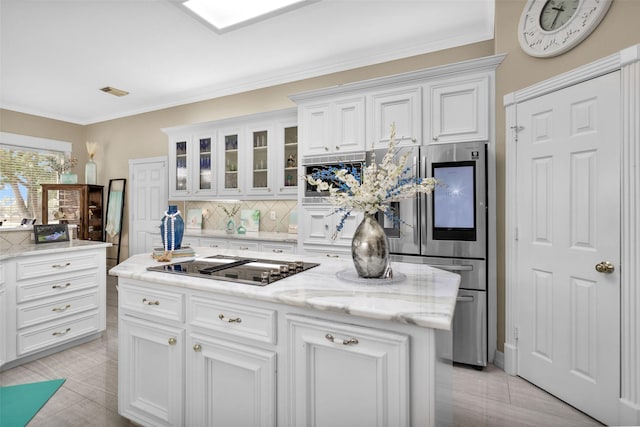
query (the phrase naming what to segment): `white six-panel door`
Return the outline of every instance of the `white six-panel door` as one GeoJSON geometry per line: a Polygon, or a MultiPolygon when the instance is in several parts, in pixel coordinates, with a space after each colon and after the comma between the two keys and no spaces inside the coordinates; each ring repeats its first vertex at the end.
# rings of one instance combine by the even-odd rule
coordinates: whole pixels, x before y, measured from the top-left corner
{"type": "Polygon", "coordinates": [[[518,104],[516,113],[518,126],[517,157],[517,280],[521,291],[519,295],[518,356],[519,375],[605,423],[616,424],[619,393],[620,345],[620,143],[619,71],[518,104]]]}
{"type": "Polygon", "coordinates": [[[129,222],[130,226],[129,233],[129,256],[152,251],[152,245],[148,238],[152,234],[159,234],[159,228],[164,212],[167,208],[168,194],[167,161],[166,157],[159,158],[137,159],[129,160],[129,170],[131,187],[129,201],[129,222]]]}

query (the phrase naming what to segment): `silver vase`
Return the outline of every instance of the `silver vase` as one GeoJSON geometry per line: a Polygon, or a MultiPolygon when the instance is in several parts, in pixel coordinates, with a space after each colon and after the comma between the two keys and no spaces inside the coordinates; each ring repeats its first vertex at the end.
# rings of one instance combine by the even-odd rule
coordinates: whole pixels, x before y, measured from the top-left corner
{"type": "Polygon", "coordinates": [[[352,241],[352,257],[358,276],[364,278],[383,278],[388,270],[389,260],[389,246],[387,237],[381,225],[379,224],[374,215],[366,214],[363,220],[357,228],[352,241]]]}

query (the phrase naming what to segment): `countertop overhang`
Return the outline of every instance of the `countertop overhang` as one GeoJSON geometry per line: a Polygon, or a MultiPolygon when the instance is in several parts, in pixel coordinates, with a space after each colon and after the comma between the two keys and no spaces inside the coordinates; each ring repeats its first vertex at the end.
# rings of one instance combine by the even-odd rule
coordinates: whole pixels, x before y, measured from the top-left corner
{"type": "Polygon", "coordinates": [[[80,240],[71,240],[67,242],[46,243],[38,244],[33,243],[21,244],[4,244],[0,243],[0,261],[7,259],[24,256],[50,254],[56,254],[62,251],[67,251],[84,250],[90,247],[109,247],[113,244],[107,242],[103,242],[80,240]]]}
{"type": "MultiPolygon", "coordinates": [[[[336,272],[354,268],[351,260],[286,254],[274,254],[241,250],[225,250],[197,247],[195,251],[198,258],[220,254],[225,255],[292,261],[299,260],[321,264],[316,267],[266,286],[257,286],[211,279],[149,271],[146,267],[162,265],[148,254],[135,255],[110,270],[108,274],[124,278],[133,279],[153,284],[161,284],[237,297],[336,312],[366,318],[392,321],[429,328],[449,330],[451,326],[460,279],[459,275],[420,264],[392,262],[394,272],[405,274],[406,279],[397,283],[359,283],[338,279],[336,272]]],[[[185,261],[192,258],[173,258],[172,263],[185,261]]]]}

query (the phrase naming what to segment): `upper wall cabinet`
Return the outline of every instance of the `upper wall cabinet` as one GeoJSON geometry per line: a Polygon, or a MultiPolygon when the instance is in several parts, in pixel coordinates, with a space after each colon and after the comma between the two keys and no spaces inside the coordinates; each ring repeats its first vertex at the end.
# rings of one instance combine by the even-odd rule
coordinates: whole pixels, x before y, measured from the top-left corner
{"type": "Polygon", "coordinates": [[[409,87],[395,90],[371,94],[372,112],[373,116],[370,122],[372,126],[372,140],[373,148],[387,147],[390,142],[390,133],[392,125],[395,125],[395,140],[398,145],[409,145],[420,144],[421,136],[422,111],[421,106],[421,87],[409,87]]]}
{"type": "Polygon", "coordinates": [[[428,116],[429,121],[426,125],[430,131],[428,140],[424,143],[443,143],[473,141],[488,141],[489,115],[489,74],[452,79],[444,81],[433,82],[425,86],[426,100],[429,104],[424,108],[431,112],[428,116]]]}
{"type": "Polygon", "coordinates": [[[412,72],[358,82],[295,94],[289,97],[299,105],[300,146],[302,156],[312,156],[341,153],[347,151],[361,151],[389,146],[391,126],[395,124],[395,139],[399,146],[470,141],[489,141],[494,105],[494,80],[495,68],[503,61],[504,55],[496,55],[412,72]]]}
{"type": "Polygon", "coordinates": [[[167,129],[162,130],[169,135],[169,195],[172,200],[188,200],[226,198],[295,198],[297,194],[298,158],[297,109],[293,108],[284,110],[167,129]]]}
{"type": "Polygon", "coordinates": [[[356,96],[356,97],[340,98],[331,101],[301,105],[299,112],[299,120],[303,123],[300,150],[302,157],[332,154],[339,154],[365,150],[365,96],[356,96]]]}

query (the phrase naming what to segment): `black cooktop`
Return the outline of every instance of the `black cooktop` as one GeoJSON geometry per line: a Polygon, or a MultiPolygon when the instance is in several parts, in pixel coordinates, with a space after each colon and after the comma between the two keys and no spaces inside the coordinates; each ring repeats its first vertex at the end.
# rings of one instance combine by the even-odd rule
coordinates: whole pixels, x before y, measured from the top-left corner
{"type": "Polygon", "coordinates": [[[186,261],[146,268],[152,271],[206,278],[263,286],[312,268],[320,264],[300,261],[289,261],[262,259],[220,255],[216,255],[204,258],[198,258],[186,261]]]}

